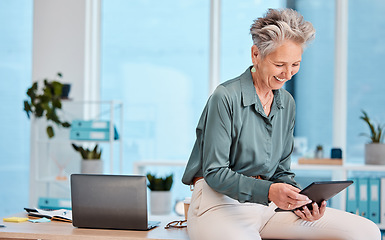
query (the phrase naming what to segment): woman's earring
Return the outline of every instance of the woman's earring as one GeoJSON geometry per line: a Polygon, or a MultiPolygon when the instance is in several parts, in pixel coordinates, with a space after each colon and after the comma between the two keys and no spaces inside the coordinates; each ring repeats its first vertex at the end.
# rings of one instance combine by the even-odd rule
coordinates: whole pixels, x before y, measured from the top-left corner
{"type": "Polygon", "coordinates": [[[254,73],[256,72],[256,70],[254,66],[251,68],[251,72],[254,73]]]}

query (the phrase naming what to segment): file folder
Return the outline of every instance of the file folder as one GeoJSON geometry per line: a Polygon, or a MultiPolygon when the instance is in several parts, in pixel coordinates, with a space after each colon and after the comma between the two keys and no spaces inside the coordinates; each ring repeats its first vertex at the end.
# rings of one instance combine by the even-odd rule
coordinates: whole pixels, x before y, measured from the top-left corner
{"type": "Polygon", "coordinates": [[[369,209],[368,210],[369,216],[367,217],[375,223],[380,223],[380,181],[382,181],[378,178],[371,178],[369,179],[368,198],[368,204],[369,209]]]}
{"type": "Polygon", "coordinates": [[[346,211],[351,213],[354,214],[358,214],[358,205],[357,196],[358,186],[357,181],[358,183],[358,178],[354,178],[350,179],[353,180],[353,184],[351,185],[347,188],[346,197],[346,211]]]}
{"type": "Polygon", "coordinates": [[[71,124],[71,129],[76,130],[83,130],[87,129],[88,131],[89,129],[96,130],[107,130],[108,132],[110,125],[110,121],[100,120],[73,120],[71,124]]]}
{"type": "Polygon", "coordinates": [[[71,199],[55,198],[40,197],[38,200],[38,208],[43,209],[49,209],[53,210],[62,209],[71,209],[71,199]]]}
{"type": "MultiPolygon", "coordinates": [[[[96,120],[73,120],[71,124],[70,139],[73,140],[98,141],[110,141],[110,121],[96,120]]],[[[114,130],[113,136],[114,140],[120,139],[115,126],[114,127],[113,132],[114,130]]]]}
{"type": "Polygon", "coordinates": [[[368,187],[369,183],[368,178],[359,178],[358,181],[358,203],[359,215],[363,217],[368,218],[368,187]]]}
{"type": "MultiPolygon", "coordinates": [[[[70,135],[70,139],[73,140],[82,140],[101,141],[109,141],[110,136],[110,132],[105,130],[71,130],[70,135]]],[[[117,132],[115,128],[114,130],[114,139],[117,140],[118,138],[117,132]]]]}

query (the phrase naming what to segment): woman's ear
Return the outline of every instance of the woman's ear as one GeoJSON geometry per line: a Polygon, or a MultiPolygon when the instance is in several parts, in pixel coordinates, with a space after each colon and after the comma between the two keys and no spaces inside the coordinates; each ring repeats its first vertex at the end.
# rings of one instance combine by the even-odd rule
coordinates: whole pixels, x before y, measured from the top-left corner
{"type": "Polygon", "coordinates": [[[253,45],[251,48],[251,55],[252,61],[254,65],[257,65],[259,56],[259,51],[256,45],[253,45]]]}

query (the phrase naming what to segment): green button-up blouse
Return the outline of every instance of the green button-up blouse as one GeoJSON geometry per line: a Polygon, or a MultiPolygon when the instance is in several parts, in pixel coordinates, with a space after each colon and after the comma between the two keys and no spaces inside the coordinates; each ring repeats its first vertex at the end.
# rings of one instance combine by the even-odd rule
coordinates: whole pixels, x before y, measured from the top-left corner
{"type": "Polygon", "coordinates": [[[283,182],[298,187],[294,179],[294,174],[290,168],[291,161],[290,157],[293,149],[293,132],[295,121],[295,102],[291,95],[284,89],[274,90],[274,98],[270,114],[266,116],[256,92],[249,67],[242,75],[219,85],[209,99],[204,109],[196,129],[197,138],[183,176],[182,182],[188,185],[192,183],[194,177],[204,177],[208,185],[215,190],[241,202],[253,202],[268,205],[268,191],[272,183],[283,182]],[[255,179],[250,176],[261,176],[263,179],[255,179]]]}

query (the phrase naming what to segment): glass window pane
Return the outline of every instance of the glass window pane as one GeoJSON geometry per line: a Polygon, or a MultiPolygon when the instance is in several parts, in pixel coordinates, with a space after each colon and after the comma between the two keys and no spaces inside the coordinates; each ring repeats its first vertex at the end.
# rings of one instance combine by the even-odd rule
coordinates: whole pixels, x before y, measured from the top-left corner
{"type": "Polygon", "coordinates": [[[221,53],[220,60],[221,67],[220,74],[221,82],[231,79],[238,76],[244,72],[248,66],[252,65],[251,58],[251,48],[253,44],[250,33],[250,27],[254,20],[264,15],[268,8],[280,8],[285,7],[286,1],[281,0],[261,1],[237,1],[223,0],[221,3],[221,53]]]}
{"type": "MultiPolygon", "coordinates": [[[[133,173],[133,162],[144,160],[161,161],[187,160],[191,152],[195,138],[195,128],[205,103],[208,97],[209,35],[209,27],[210,1],[198,0],[135,1],[115,0],[102,1],[102,55],[101,78],[101,100],[119,99],[123,101],[124,107],[124,145],[123,149],[124,163],[123,173],[133,173]]],[[[173,200],[180,199],[191,195],[189,188],[181,183],[181,178],[184,168],[172,166],[164,167],[149,166],[140,173],[145,174],[149,171],[160,176],[174,173],[173,200]]]]}
{"type": "Polygon", "coordinates": [[[348,94],[347,151],[347,158],[349,162],[360,163],[364,163],[364,147],[365,143],[369,142],[369,139],[359,135],[362,133],[369,134],[369,129],[366,123],[359,119],[362,110],[366,111],[373,122],[378,123],[385,124],[385,111],[382,109],[385,104],[385,97],[384,93],[385,87],[383,68],[382,64],[385,57],[385,47],[383,40],[385,37],[385,18],[382,16],[385,11],[385,2],[380,0],[372,0],[368,1],[349,1],[349,8],[348,71],[348,94]]]}
{"type": "Polygon", "coordinates": [[[325,157],[329,157],[332,146],[333,130],[333,100],[334,78],[334,16],[335,10],[334,1],[313,0],[315,1],[297,0],[295,3],[295,9],[303,15],[306,20],[311,22],[316,30],[316,38],[308,47],[302,56],[301,69],[295,76],[293,80],[295,86],[293,95],[296,101],[297,110],[296,115],[295,137],[307,138],[307,150],[313,152],[317,145],[323,145],[325,157]]]}
{"type": "Polygon", "coordinates": [[[30,128],[30,123],[23,109],[23,100],[26,99],[26,89],[31,86],[32,46],[32,28],[33,0],[16,0],[14,1],[0,1],[0,77],[2,86],[0,89],[0,99],[1,105],[0,124],[1,137],[0,144],[1,155],[0,162],[0,187],[1,191],[0,204],[0,216],[4,216],[12,214],[22,211],[23,207],[28,206],[29,180],[30,128]]]}

